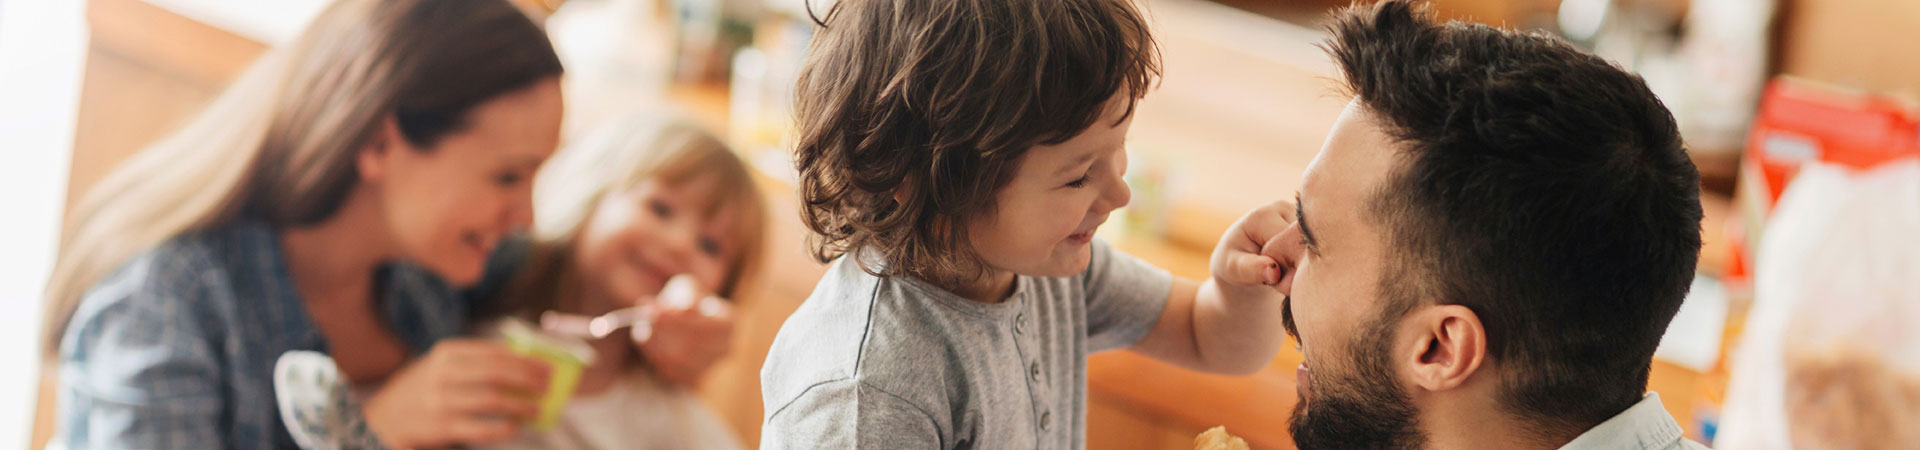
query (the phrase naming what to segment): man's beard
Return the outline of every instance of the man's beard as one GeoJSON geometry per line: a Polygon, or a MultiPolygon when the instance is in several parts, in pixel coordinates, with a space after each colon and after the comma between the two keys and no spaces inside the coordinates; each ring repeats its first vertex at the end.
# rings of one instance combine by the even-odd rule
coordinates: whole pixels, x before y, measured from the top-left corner
{"type": "Polygon", "coordinates": [[[1309,398],[1297,403],[1289,422],[1289,430],[1297,447],[1305,449],[1414,449],[1425,445],[1425,435],[1418,429],[1416,411],[1409,398],[1395,382],[1388,357],[1388,347],[1391,343],[1392,329],[1386,316],[1349,342],[1355,350],[1352,373],[1337,377],[1326,377],[1316,372],[1313,377],[1308,388],[1309,398]]]}

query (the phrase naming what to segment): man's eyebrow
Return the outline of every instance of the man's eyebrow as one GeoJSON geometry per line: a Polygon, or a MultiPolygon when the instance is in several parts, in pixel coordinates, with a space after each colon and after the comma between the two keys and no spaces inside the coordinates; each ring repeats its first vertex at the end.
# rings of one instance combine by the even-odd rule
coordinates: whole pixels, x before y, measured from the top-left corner
{"type": "Polygon", "coordinates": [[[1296,199],[1295,203],[1296,209],[1296,215],[1295,220],[1299,225],[1307,247],[1312,252],[1318,253],[1318,247],[1317,240],[1311,231],[1304,213],[1303,198],[1300,193],[1296,193],[1296,199]]]}

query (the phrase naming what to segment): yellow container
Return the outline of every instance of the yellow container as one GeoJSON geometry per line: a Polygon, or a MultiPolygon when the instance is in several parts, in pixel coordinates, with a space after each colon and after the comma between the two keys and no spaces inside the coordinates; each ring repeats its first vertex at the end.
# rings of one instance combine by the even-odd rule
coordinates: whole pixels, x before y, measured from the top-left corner
{"type": "Polygon", "coordinates": [[[591,346],[579,339],[545,333],[518,319],[509,319],[502,324],[501,330],[510,349],[518,354],[542,360],[551,366],[548,388],[539,401],[538,415],[531,424],[534,429],[542,431],[549,430],[557,424],[561,412],[576,388],[583,369],[591,363],[594,355],[591,346]]]}

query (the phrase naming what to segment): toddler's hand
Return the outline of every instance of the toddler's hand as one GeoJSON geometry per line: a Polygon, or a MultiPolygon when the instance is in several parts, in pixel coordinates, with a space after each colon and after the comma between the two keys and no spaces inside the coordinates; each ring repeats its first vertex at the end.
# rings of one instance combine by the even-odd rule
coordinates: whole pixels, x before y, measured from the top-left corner
{"type": "Polygon", "coordinates": [[[633,338],[641,353],[663,379],[676,384],[691,387],[716,363],[730,351],[732,343],[731,336],[734,320],[729,302],[702,290],[692,276],[680,275],[670,280],[660,293],[653,308],[655,316],[649,331],[635,326],[633,338]]]}
{"type": "Polygon", "coordinates": [[[1210,263],[1211,274],[1223,292],[1238,298],[1280,296],[1275,286],[1286,277],[1287,268],[1274,258],[1263,254],[1292,223],[1294,211],[1292,201],[1281,200],[1261,207],[1249,212],[1237,221],[1225,232],[1213,253],[1210,263]]]}

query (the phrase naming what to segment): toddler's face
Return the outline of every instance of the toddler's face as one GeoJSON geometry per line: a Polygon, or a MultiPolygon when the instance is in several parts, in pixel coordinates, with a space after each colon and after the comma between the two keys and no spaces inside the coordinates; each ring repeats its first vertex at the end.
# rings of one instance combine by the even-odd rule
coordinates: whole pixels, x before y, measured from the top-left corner
{"type": "Polygon", "coordinates": [[[1108,103],[1106,111],[1087,130],[1060,144],[1035,146],[1025,154],[1008,184],[996,194],[994,211],[968,222],[969,239],[976,253],[993,269],[1031,276],[1070,276],[1086,270],[1090,258],[1089,243],[1095,231],[1108,218],[1108,213],[1129,203],[1130,191],[1123,178],[1126,169],[1125,138],[1131,123],[1126,97],[1117,96],[1108,103]]]}
{"type": "Polygon", "coordinates": [[[709,292],[718,288],[733,260],[739,255],[738,243],[727,239],[734,220],[738,220],[737,207],[725,204],[711,214],[707,211],[719,181],[714,176],[699,176],[678,185],[669,185],[649,178],[629,189],[612,191],[602,198],[578,238],[574,262],[590,288],[602,292],[600,297],[613,299],[615,304],[587,305],[595,313],[631,305],[634,301],[655,296],[670,278],[679,274],[690,274],[709,292]]]}

